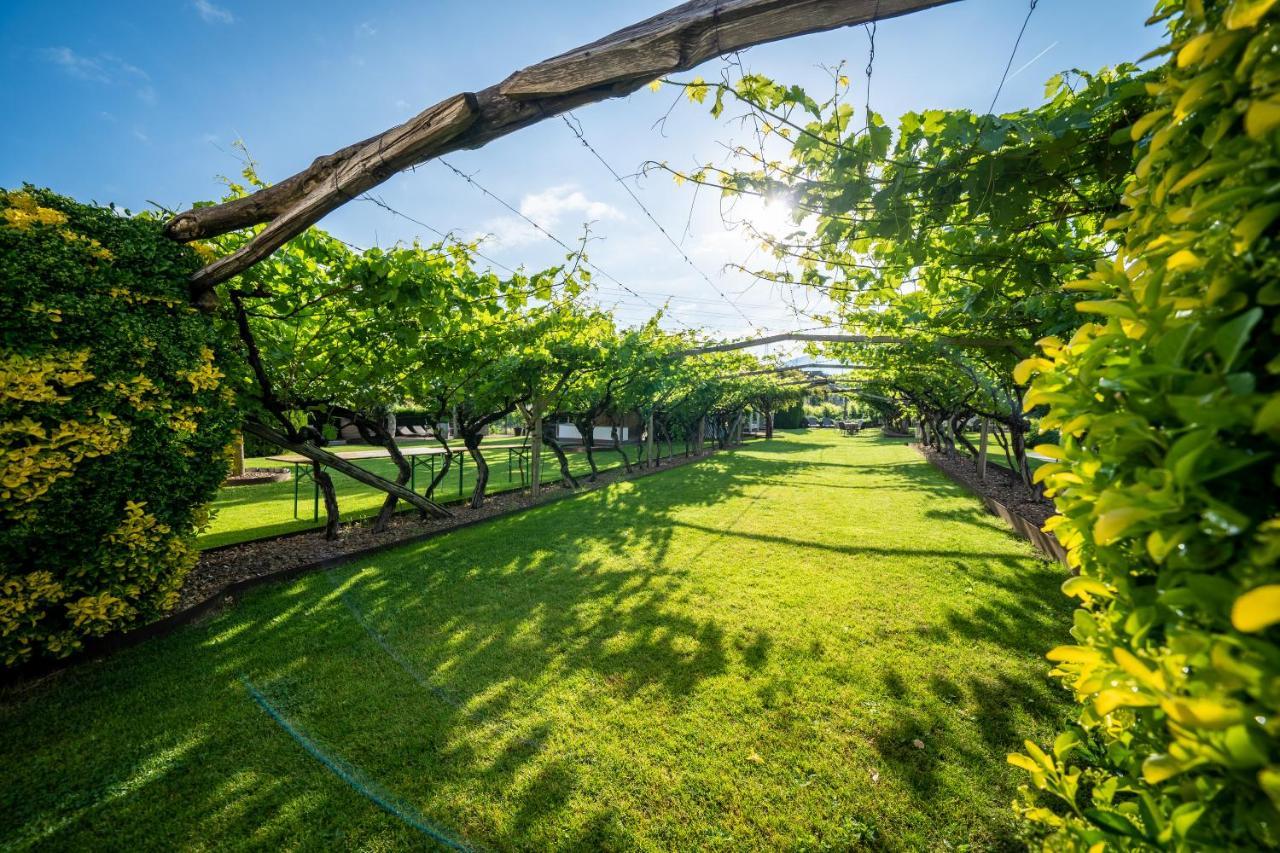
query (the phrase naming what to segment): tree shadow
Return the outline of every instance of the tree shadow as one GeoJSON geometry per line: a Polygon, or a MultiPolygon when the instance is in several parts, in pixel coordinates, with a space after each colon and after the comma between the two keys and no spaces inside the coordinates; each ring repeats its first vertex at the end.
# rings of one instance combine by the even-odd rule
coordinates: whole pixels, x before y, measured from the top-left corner
{"type": "MultiPolygon", "coordinates": [[[[280,716],[339,766],[348,763],[389,791],[416,792],[423,820],[497,847],[628,847],[642,844],[609,806],[570,816],[585,763],[604,759],[574,750],[575,736],[611,729],[606,709],[637,702],[677,708],[708,682],[740,667],[752,677],[750,688],[765,711],[790,714],[807,687],[775,664],[780,653],[772,632],[684,608],[692,573],[727,538],[790,553],[951,558],[955,570],[1000,597],[911,629],[919,640],[1049,647],[1062,615],[1033,609],[1033,599],[1044,596],[1047,574],[1032,572],[1018,582],[985,578],[979,566],[1018,567],[1027,563],[1006,553],[831,543],[798,535],[763,534],[710,523],[700,510],[810,477],[821,487],[822,466],[873,473],[886,487],[950,495],[964,493],[923,465],[838,465],[802,456],[814,446],[775,439],[649,478],[618,484],[257,593],[208,623],[64,674],[0,702],[0,722],[17,743],[31,743],[30,771],[48,783],[33,793],[8,777],[0,788],[0,836],[51,847],[73,847],[88,837],[110,837],[122,846],[155,847],[156,809],[169,808],[162,825],[182,828],[168,843],[192,847],[231,837],[256,846],[289,846],[304,837],[332,846],[420,847],[421,836],[373,809],[353,824],[349,800],[363,795],[302,749],[280,748],[288,733],[247,697],[243,677],[260,689],[280,716]],[[508,815],[499,819],[465,790],[507,799],[508,815]],[[695,553],[676,539],[684,530],[719,535],[695,553]],[[86,756],[74,778],[60,767],[67,754],[86,756]],[[576,704],[583,691],[597,700],[596,708],[576,704]],[[102,736],[103,720],[119,726],[113,737],[102,736]]],[[[947,753],[914,748],[919,737],[975,761],[987,759],[969,731],[936,705],[954,695],[980,710],[981,744],[1012,749],[1020,714],[1043,712],[1044,689],[1004,674],[955,682],[941,675],[917,685],[890,668],[881,676],[883,692],[904,701],[904,713],[877,733],[872,746],[926,814],[948,771],[947,753]]],[[[801,651],[814,660],[826,658],[828,638],[814,636],[801,651]]],[[[962,512],[947,521],[972,521],[962,512]]]]}

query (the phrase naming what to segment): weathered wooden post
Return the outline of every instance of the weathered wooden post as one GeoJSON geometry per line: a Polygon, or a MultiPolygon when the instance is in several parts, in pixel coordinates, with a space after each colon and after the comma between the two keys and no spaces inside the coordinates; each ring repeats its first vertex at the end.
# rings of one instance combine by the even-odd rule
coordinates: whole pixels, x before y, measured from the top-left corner
{"type": "Polygon", "coordinates": [[[981,427],[979,447],[978,468],[979,479],[985,482],[985,477],[987,461],[989,419],[984,417],[981,423],[981,427]]]}
{"type": "Polygon", "coordinates": [[[541,463],[542,447],[542,433],[543,425],[540,402],[538,402],[538,412],[534,419],[530,444],[531,450],[530,467],[531,489],[531,495],[536,498],[540,492],[541,463]]]}
{"type": "Polygon", "coordinates": [[[654,467],[654,413],[651,407],[648,415],[646,429],[646,467],[650,468],[654,467]]]}

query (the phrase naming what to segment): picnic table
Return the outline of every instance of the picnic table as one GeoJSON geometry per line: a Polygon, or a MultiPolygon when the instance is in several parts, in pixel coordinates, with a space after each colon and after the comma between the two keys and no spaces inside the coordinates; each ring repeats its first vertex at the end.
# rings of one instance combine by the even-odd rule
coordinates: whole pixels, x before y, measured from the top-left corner
{"type": "MultiPolygon", "coordinates": [[[[435,458],[447,455],[457,458],[459,483],[459,492],[462,493],[465,462],[468,452],[465,447],[453,447],[446,449],[438,446],[420,445],[400,446],[400,453],[409,461],[411,469],[410,489],[416,492],[416,472],[419,464],[429,464],[431,480],[435,478],[435,458]]],[[[313,520],[318,520],[319,488],[312,472],[312,460],[299,454],[287,453],[265,457],[270,461],[292,465],[292,477],[294,485],[294,510],[293,517],[297,520],[300,495],[300,486],[303,479],[310,479],[313,484],[313,520]]],[[[513,464],[518,460],[521,482],[525,481],[524,459],[527,452],[527,444],[481,444],[481,450],[507,450],[508,481],[513,480],[513,464]]],[[[389,451],[380,447],[366,450],[334,451],[333,455],[345,460],[391,459],[389,451]]]]}

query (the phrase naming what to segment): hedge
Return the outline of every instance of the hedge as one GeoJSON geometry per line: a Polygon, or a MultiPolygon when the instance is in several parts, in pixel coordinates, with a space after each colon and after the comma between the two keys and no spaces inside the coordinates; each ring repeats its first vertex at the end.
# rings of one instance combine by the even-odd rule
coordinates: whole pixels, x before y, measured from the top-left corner
{"type": "Polygon", "coordinates": [[[1057,849],[1256,849],[1280,846],[1280,382],[1280,233],[1280,29],[1271,0],[1162,0],[1156,14],[1170,22],[1169,60],[1159,81],[1148,85],[1156,107],[1130,128],[1137,164],[1125,192],[1126,209],[1111,221],[1121,251],[1086,279],[1067,286],[1089,296],[1076,307],[1089,319],[1070,340],[1043,339],[1043,355],[1019,364],[1018,378],[1039,374],[1025,400],[1027,407],[1048,406],[1042,426],[1060,429],[1061,442],[1037,448],[1057,460],[1037,470],[1062,514],[1050,523],[1080,574],[1064,583],[1064,592],[1080,599],[1071,643],[1051,651],[1056,673],[1082,702],[1077,722],[1046,749],[1032,744],[1009,760],[1029,771],[1031,784],[1016,807],[1049,832],[1047,846],[1057,849]]]}
{"type": "Polygon", "coordinates": [[[230,390],[221,387],[220,343],[211,320],[188,306],[186,279],[202,263],[196,251],[164,239],[157,222],[109,208],[80,204],[49,191],[30,188],[0,192],[0,657],[8,667],[41,656],[66,656],[87,638],[158,616],[174,605],[184,575],[195,562],[194,535],[207,518],[204,508],[227,473],[226,449],[236,422],[230,390]]]}

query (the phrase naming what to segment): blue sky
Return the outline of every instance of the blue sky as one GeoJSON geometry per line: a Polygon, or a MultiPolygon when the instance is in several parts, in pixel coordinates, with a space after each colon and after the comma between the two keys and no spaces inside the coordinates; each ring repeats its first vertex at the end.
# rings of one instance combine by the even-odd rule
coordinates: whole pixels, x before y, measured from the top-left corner
{"type": "MultiPolygon", "coordinates": [[[[151,201],[172,209],[220,195],[216,177],[239,170],[230,143],[242,138],[268,179],[284,178],[323,154],[396,124],[445,96],[494,84],[514,70],[593,39],[672,5],[668,0],[617,2],[372,2],[210,0],[35,2],[0,3],[0,104],[9,130],[0,137],[0,186],[32,182],[77,197],[142,209],[151,201]]],[[[591,260],[654,303],[672,296],[672,320],[733,336],[747,325],[706,280],[681,260],[625,192],[557,119],[448,159],[567,242],[575,242],[585,220],[594,220],[591,260]]],[[[987,110],[1027,10],[1026,0],[963,0],[879,24],[871,104],[891,121],[904,111],[936,107],[987,110]]],[[[1091,69],[1137,58],[1161,42],[1160,30],[1142,26],[1151,4],[1145,0],[1039,0],[996,111],[1037,104],[1046,78],[1067,67],[1091,69]]],[[[680,239],[694,263],[760,327],[775,330],[813,326],[788,307],[801,297],[723,270],[725,264],[753,259],[751,242],[723,223],[720,199],[655,174],[631,186],[662,224],[680,239]]],[[[647,159],[683,166],[718,158],[737,128],[688,103],[677,106],[661,131],[653,126],[676,95],[670,88],[583,108],[576,113],[589,140],[620,173],[631,174],[647,159]]],[[[484,252],[508,266],[555,264],[564,252],[438,164],[428,164],[379,188],[387,203],[443,231],[493,235],[484,252]]],[[[747,69],[816,88],[830,86],[820,66],[847,60],[855,81],[867,62],[867,34],[859,27],[757,47],[742,54],[747,69]]],[[[431,233],[368,204],[350,204],[322,225],[357,245],[386,245],[431,233]]],[[[630,323],[653,313],[649,305],[604,281],[598,298],[630,323]]],[[[692,73],[716,77],[721,63],[713,61],[692,73]]]]}

